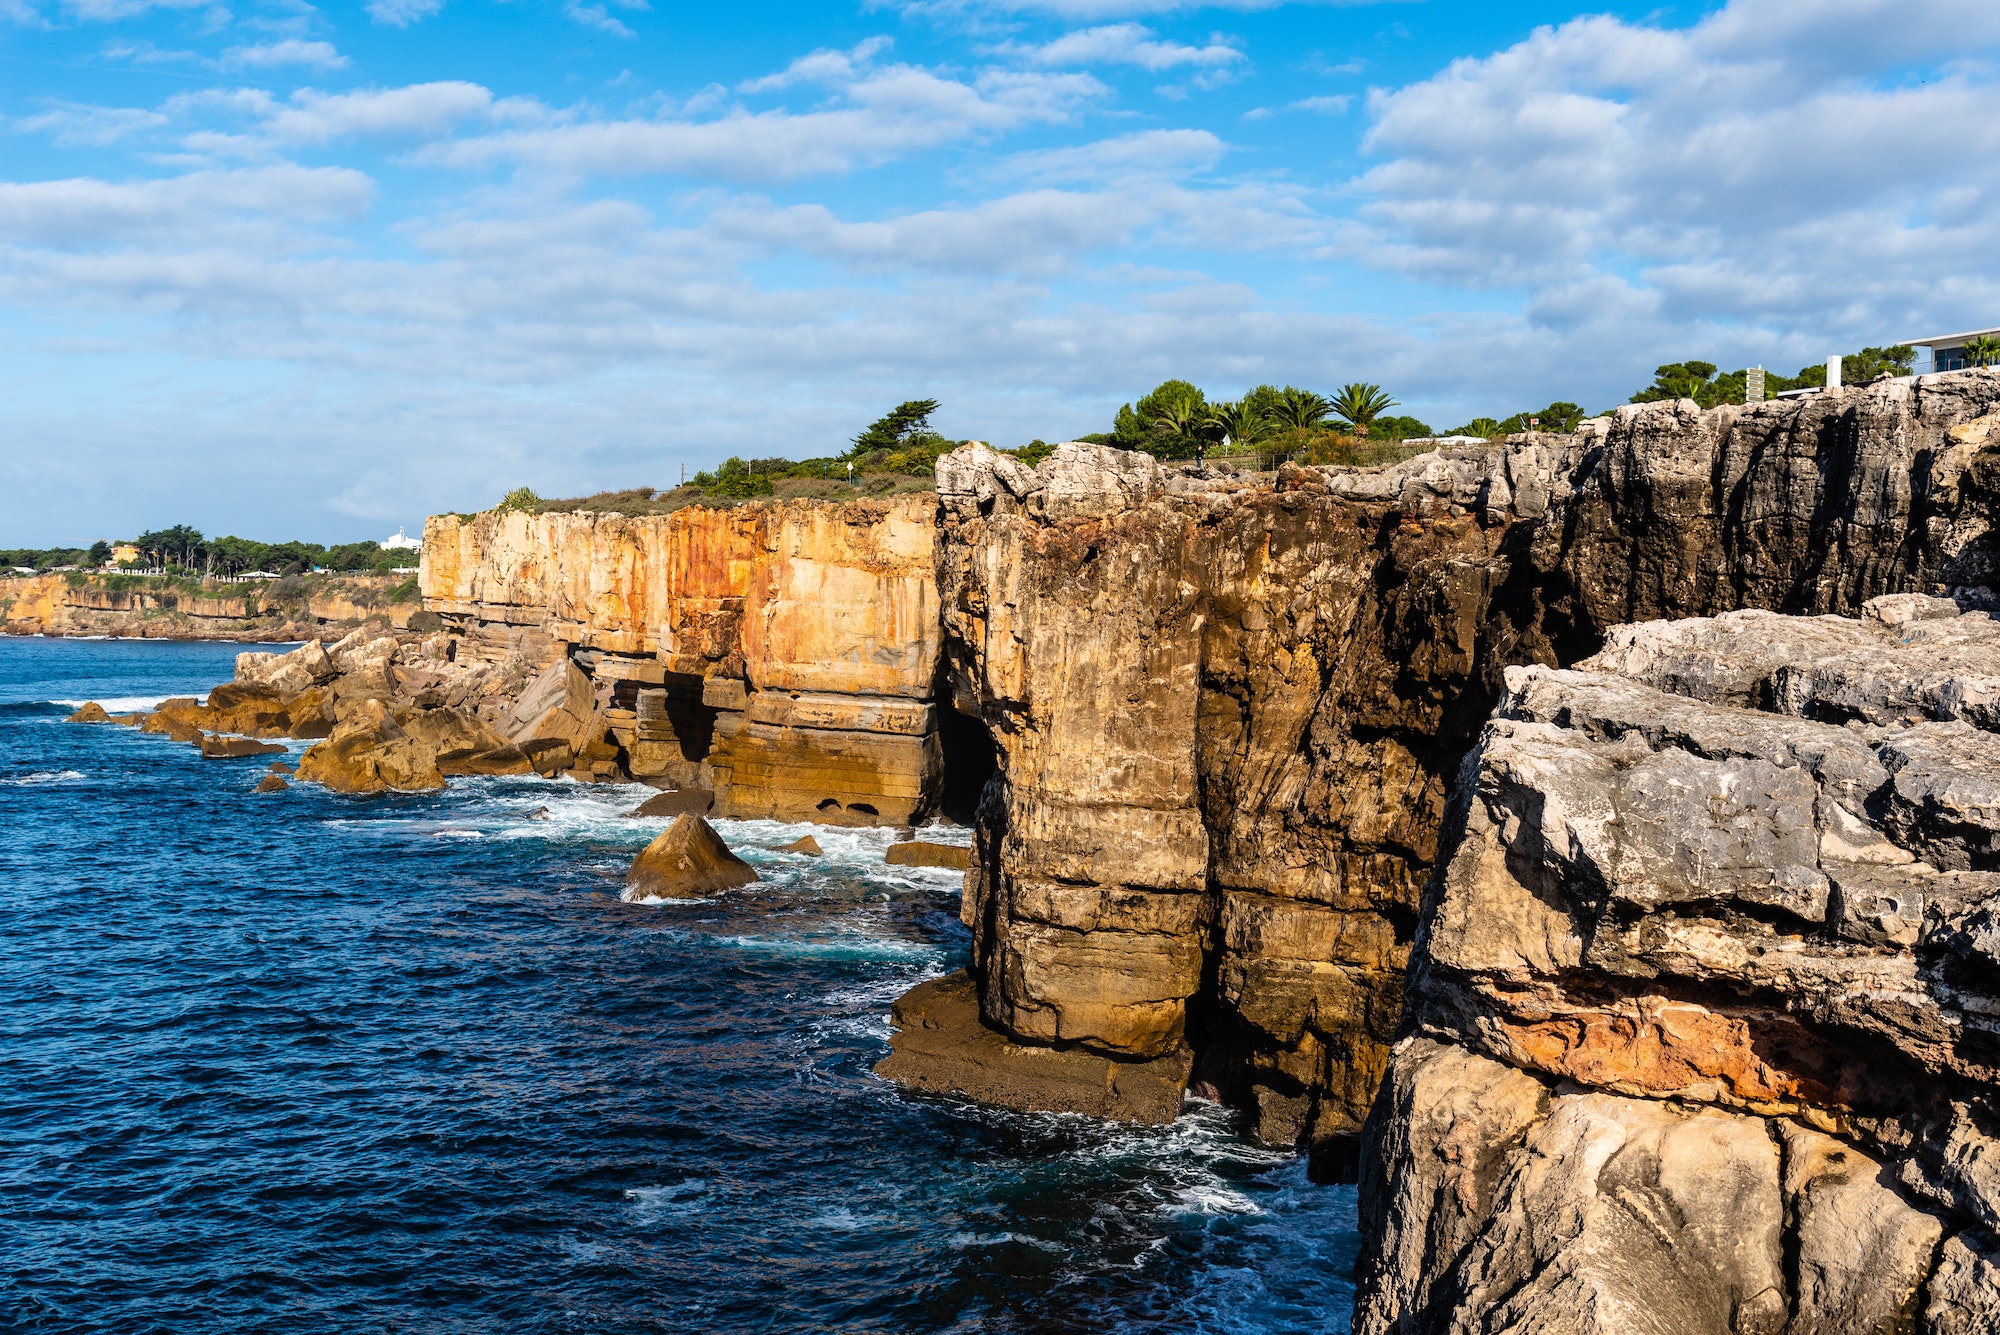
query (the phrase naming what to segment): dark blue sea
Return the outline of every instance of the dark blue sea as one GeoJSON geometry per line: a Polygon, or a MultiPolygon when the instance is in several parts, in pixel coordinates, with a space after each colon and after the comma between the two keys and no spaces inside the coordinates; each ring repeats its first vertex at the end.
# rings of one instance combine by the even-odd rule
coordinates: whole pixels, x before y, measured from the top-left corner
{"type": "Polygon", "coordinates": [[[532,779],[457,780],[445,793],[355,800],[306,787],[253,796],[266,761],[208,761],[168,739],[60,721],[85,698],[128,709],[228,679],[237,645],[0,639],[0,1330],[81,1332],[1346,1331],[1355,1236],[1353,1188],[1309,1186],[1301,1161],[1245,1140],[1223,1109],[1199,1104],[1170,1129],[1141,1132],[1068,1117],[1008,1114],[901,1094],[869,1072],[886,1049],[890,999],[964,959],[955,874],[884,867],[885,833],[816,830],[823,860],[771,852],[806,827],[719,822],[765,882],[713,901],[651,908],[618,901],[621,869],[660,824],[620,819],[645,790],[532,779]]]}

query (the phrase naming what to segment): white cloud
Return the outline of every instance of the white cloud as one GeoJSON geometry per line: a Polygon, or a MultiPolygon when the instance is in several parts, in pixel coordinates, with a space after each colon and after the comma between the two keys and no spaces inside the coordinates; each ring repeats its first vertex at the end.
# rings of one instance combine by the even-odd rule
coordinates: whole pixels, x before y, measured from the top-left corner
{"type": "MultiPolygon", "coordinates": [[[[365,174],[345,168],[288,166],[201,173],[139,183],[117,183],[88,178],[33,182],[0,182],[0,236],[58,252],[86,252],[136,241],[155,246],[178,238],[208,244],[226,227],[251,218],[290,226],[357,219],[373,200],[373,184],[365,174]]],[[[282,232],[265,227],[262,234],[275,245],[282,232]]]]}
{"type": "Polygon", "coordinates": [[[406,27],[435,15],[443,8],[444,0],[369,0],[365,10],[376,22],[398,27],[406,27]]]}
{"type": "Polygon", "coordinates": [[[330,42],[284,39],[277,42],[231,47],[222,54],[222,65],[262,68],[302,65],[329,70],[345,68],[349,62],[330,42]]]}
{"type": "Polygon", "coordinates": [[[580,25],[623,38],[632,38],[636,36],[634,30],[624,23],[611,15],[605,5],[596,3],[582,3],[578,0],[568,0],[564,12],[573,21],[580,25]]]}
{"type": "Polygon", "coordinates": [[[1151,30],[1137,23],[1122,23],[1070,32],[1039,46],[1007,48],[1009,52],[1031,63],[1047,67],[1069,67],[1106,64],[1126,64],[1156,72],[1182,67],[1216,69],[1228,67],[1246,59],[1242,51],[1215,34],[1206,45],[1199,47],[1158,39],[1151,30]]]}
{"type": "Polygon", "coordinates": [[[781,89],[804,83],[821,84],[842,84],[856,81],[873,62],[873,58],[891,47],[893,39],[877,34],[844,51],[828,49],[818,50],[794,60],[782,71],[746,81],[739,85],[739,92],[757,93],[781,89]]]}
{"type": "Polygon", "coordinates": [[[1214,167],[1226,151],[1227,145],[1209,130],[1182,129],[1145,131],[1063,148],[1025,151],[1011,155],[994,166],[994,175],[1047,183],[1068,182],[1096,183],[1135,176],[1180,176],[1214,167]]]}
{"type": "Polygon", "coordinates": [[[310,89],[294,93],[288,105],[271,105],[264,117],[260,130],[274,139],[293,144],[316,144],[350,136],[434,138],[467,121],[489,119],[498,105],[489,90],[479,85],[460,81],[442,81],[387,89],[374,89],[341,94],[326,94],[310,89]]]}
{"type": "Polygon", "coordinates": [[[2000,10],[1981,9],[1962,24],[1877,0],[1739,0],[1689,29],[1667,29],[1594,17],[1543,30],[1488,58],[1458,61],[1431,80],[1371,96],[1367,149],[1382,160],[1357,183],[1370,200],[1346,253],[1438,283],[1524,291],[1531,318],[1572,328],[1611,308],[1689,341],[1738,324],[1745,339],[1804,338],[1882,341],[1908,326],[1969,315],[2000,294],[1984,258],[2000,245],[2000,95],[1987,66],[1957,65],[1911,81],[1902,63],[1922,52],[1967,54],[2000,40],[2000,10]]]}
{"type": "Polygon", "coordinates": [[[64,105],[14,121],[12,129],[22,133],[48,133],[57,147],[103,147],[140,132],[161,127],[168,123],[168,117],[146,109],[64,105]]]}
{"type": "Polygon", "coordinates": [[[1314,96],[1288,103],[1286,110],[1303,111],[1328,115],[1344,115],[1349,109],[1354,99],[1351,94],[1314,96]]]}
{"type": "Polygon", "coordinates": [[[426,160],[465,168],[509,161],[567,173],[616,175],[666,173],[739,181],[779,181],[846,172],[903,154],[1034,123],[1060,122],[1106,90],[1090,76],[988,71],[965,83],[909,65],[860,70],[838,92],[847,105],[802,113],[737,111],[709,120],[662,118],[593,121],[504,132],[455,140],[426,149],[426,160]]]}

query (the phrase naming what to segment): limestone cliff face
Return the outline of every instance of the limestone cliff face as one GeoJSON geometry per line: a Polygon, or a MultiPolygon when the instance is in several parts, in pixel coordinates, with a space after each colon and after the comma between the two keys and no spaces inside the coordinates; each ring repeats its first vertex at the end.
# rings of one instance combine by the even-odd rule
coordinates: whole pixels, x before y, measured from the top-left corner
{"type": "Polygon", "coordinates": [[[475,654],[537,635],[573,654],[596,682],[625,768],[636,777],[715,787],[720,814],[851,823],[904,823],[935,804],[943,773],[934,696],[940,639],[933,566],[934,500],[914,496],[844,504],[809,501],[719,509],[692,508],[661,517],[489,512],[470,519],[438,515],[427,525],[421,577],[426,606],[454,619],[475,654]]]}
{"type": "Polygon", "coordinates": [[[2000,1308],[2000,935],[2000,622],[1951,600],[1907,593],[1869,601],[1862,619],[1745,613],[1619,628],[1577,671],[1515,667],[1449,808],[1442,866],[1424,898],[1406,1038],[1396,1046],[1367,1137],[1358,1330],[1366,1335],[1473,1330],[1767,1332],[1993,1331],[2000,1308]]]}
{"type": "Polygon", "coordinates": [[[1035,471],[978,446],[941,460],[938,581],[953,702],[988,723],[1003,759],[980,810],[979,855],[965,897],[979,1003],[987,1020],[1017,1040],[1072,1046],[1139,1063],[1193,1048],[1195,1083],[1254,1111],[1266,1138],[1333,1147],[1360,1129],[1388,1063],[1423,887],[1434,865],[1453,781],[1513,663],[1573,663],[1620,623],[1752,607],[1850,615],[1875,595],[1993,581],[1992,497],[2000,490],[2000,440],[1988,441],[2000,378],[1980,374],[1888,383],[1773,404],[1701,412],[1685,402],[1624,409],[1570,437],[1538,436],[1434,454],[1382,471],[1283,469],[1274,487],[1227,474],[1165,474],[1147,458],[1069,445],[1035,471]]]}

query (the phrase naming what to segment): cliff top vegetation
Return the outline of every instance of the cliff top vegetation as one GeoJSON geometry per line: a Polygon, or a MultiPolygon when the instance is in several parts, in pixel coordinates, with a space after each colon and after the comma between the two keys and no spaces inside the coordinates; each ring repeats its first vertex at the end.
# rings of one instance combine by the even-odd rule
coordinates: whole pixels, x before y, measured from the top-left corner
{"type": "MultiPolygon", "coordinates": [[[[348,574],[388,574],[411,563],[414,554],[408,550],[387,551],[371,540],[328,546],[294,540],[272,543],[232,536],[208,538],[192,526],[180,524],[139,534],[128,542],[140,552],[139,560],[121,563],[122,570],[153,570],[196,577],[262,572],[278,575],[302,575],[316,570],[348,574]]],[[[89,547],[38,549],[0,549],[0,570],[24,569],[38,572],[76,567],[98,569],[113,558],[113,543],[102,539],[89,547]]]]}

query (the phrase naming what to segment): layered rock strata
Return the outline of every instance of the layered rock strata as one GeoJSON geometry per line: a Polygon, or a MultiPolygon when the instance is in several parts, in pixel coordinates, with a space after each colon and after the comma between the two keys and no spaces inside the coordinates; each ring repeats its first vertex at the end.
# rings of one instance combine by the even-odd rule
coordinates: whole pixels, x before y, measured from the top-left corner
{"type": "Polygon", "coordinates": [[[1453,780],[1514,663],[1574,663],[1621,623],[1758,606],[1793,613],[1855,612],[1877,594],[1992,583],[2000,378],[1982,374],[1892,382],[1778,403],[1700,412],[1691,402],[1626,408],[1567,437],[1535,435],[1428,455],[1382,471],[1283,468],[1274,483],[1219,471],[1166,472],[1147,457],[1069,444],[1036,469],[975,445],[939,461],[938,584],[951,703],[989,728],[1002,762],[979,807],[977,853],[963,903],[973,938],[972,983],[985,1024],[1009,1040],[1143,1064],[1191,1051],[1195,1087],[1253,1111],[1262,1136],[1324,1149],[1321,1171],[1341,1172],[1383,1076],[1402,1009],[1403,979],[1453,780]]]}
{"type": "Polygon", "coordinates": [[[937,806],[943,778],[944,745],[934,704],[940,635],[933,568],[934,502],[927,496],[844,504],[805,501],[635,518],[590,514],[438,516],[427,524],[422,579],[427,608],[444,615],[469,651],[504,654],[529,639],[585,673],[600,708],[617,770],[650,782],[714,791],[716,815],[847,824],[907,824],[937,806]]]}
{"type": "Polygon", "coordinates": [[[196,592],[183,584],[146,577],[55,574],[0,579],[0,634],[60,636],[105,636],[120,638],[289,641],[321,637],[334,639],[371,621],[393,630],[408,629],[422,611],[420,601],[405,594],[401,577],[356,575],[315,577],[263,583],[206,582],[196,592]]]}
{"type": "Polygon", "coordinates": [[[1444,829],[1443,864],[1424,901],[1404,1039],[1395,1046],[1366,1140],[1358,1332],[1440,1331],[1961,1332],[2000,1326],[2000,772],[2000,624],[1949,599],[1904,595],[1870,600],[1861,619],[1740,614],[1622,627],[1574,671],[1517,667],[1466,766],[1444,829]]]}

